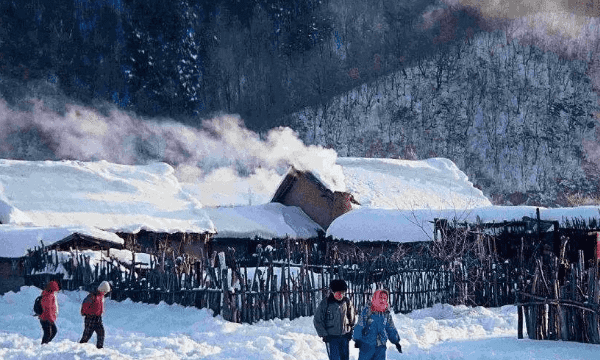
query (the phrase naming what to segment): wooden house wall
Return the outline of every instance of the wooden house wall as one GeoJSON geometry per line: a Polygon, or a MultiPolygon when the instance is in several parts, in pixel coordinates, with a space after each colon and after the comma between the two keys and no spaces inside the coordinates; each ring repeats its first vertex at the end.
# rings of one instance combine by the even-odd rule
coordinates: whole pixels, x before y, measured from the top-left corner
{"type": "MultiPolygon", "coordinates": [[[[582,251],[583,259],[586,267],[590,265],[590,261],[598,259],[597,252],[597,237],[595,232],[591,232],[583,229],[561,229],[560,234],[563,239],[568,239],[566,242],[564,257],[571,263],[576,263],[579,258],[579,251],[582,251]]],[[[558,257],[560,257],[560,248],[562,240],[558,237],[555,241],[554,253],[558,257]]],[[[597,262],[593,261],[594,265],[597,262]]]]}
{"type": "Polygon", "coordinates": [[[422,242],[400,243],[388,241],[362,241],[358,242],[334,239],[330,237],[321,236],[305,239],[290,239],[282,238],[270,239],[219,238],[211,242],[211,247],[207,253],[208,257],[215,253],[223,252],[228,253],[229,249],[234,249],[234,255],[238,262],[248,266],[254,264],[261,248],[264,254],[270,252],[265,250],[270,247],[275,259],[285,257],[288,251],[301,257],[297,261],[305,262],[310,265],[330,265],[328,261],[349,261],[360,262],[365,259],[383,256],[387,258],[400,258],[411,255],[429,255],[428,248],[430,242],[422,242]]]}
{"type": "Polygon", "coordinates": [[[20,287],[25,285],[24,274],[24,264],[22,258],[0,258],[0,294],[3,294],[7,292],[12,291],[16,292],[19,291],[20,287]]]}
{"type": "Polygon", "coordinates": [[[177,256],[182,254],[186,254],[194,258],[201,258],[209,245],[213,235],[206,233],[159,233],[142,230],[135,234],[123,233],[116,234],[125,239],[125,248],[136,251],[154,254],[160,253],[164,251],[169,254],[173,254],[177,256]]]}

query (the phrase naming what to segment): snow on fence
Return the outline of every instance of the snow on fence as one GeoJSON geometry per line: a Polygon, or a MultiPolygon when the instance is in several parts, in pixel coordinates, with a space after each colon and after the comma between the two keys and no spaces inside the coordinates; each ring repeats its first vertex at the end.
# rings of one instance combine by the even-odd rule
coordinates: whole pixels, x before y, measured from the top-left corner
{"type": "Polygon", "coordinates": [[[300,262],[285,261],[273,259],[272,252],[266,251],[259,252],[256,266],[238,266],[233,249],[214,255],[206,262],[198,261],[184,272],[177,266],[161,266],[153,256],[146,256],[147,262],[136,261],[142,254],[131,253],[129,261],[105,255],[101,252],[79,251],[66,252],[39,248],[26,258],[26,284],[42,287],[51,279],[59,280],[63,289],[75,290],[81,288],[91,291],[100,281],[107,280],[112,283],[113,290],[110,296],[117,301],[127,299],[148,303],[165,302],[210,309],[229,321],[249,323],[278,318],[294,318],[313,315],[320,300],[328,294],[328,283],[335,278],[343,278],[349,283],[349,295],[358,309],[369,303],[371,295],[376,288],[384,287],[389,290],[391,307],[394,312],[406,312],[431,306],[436,303],[452,303],[456,301],[457,286],[452,271],[443,269],[437,261],[421,257],[408,257],[394,260],[381,255],[371,259],[364,259],[363,263],[342,262],[332,265],[313,265],[300,262]]]}

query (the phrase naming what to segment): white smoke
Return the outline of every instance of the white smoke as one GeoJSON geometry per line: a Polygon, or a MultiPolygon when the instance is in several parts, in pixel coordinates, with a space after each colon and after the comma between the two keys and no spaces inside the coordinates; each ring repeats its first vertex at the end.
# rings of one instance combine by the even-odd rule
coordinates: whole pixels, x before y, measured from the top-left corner
{"type": "Polygon", "coordinates": [[[187,190],[206,206],[255,204],[268,202],[291,164],[301,170],[310,170],[333,190],[345,190],[344,177],[340,166],[336,165],[337,154],[334,150],[304,145],[292,129],[283,127],[271,129],[262,140],[259,135],[244,127],[242,119],[233,115],[225,115],[206,120],[197,128],[172,121],[160,120],[144,120],[116,110],[105,116],[95,110],[75,105],[68,106],[64,116],[45,107],[42,101],[31,101],[32,109],[28,111],[10,109],[5,102],[0,102],[0,157],[27,160],[55,160],[66,159],[86,161],[104,160],[115,163],[133,165],[159,161],[168,163],[175,168],[177,177],[187,190]]]}

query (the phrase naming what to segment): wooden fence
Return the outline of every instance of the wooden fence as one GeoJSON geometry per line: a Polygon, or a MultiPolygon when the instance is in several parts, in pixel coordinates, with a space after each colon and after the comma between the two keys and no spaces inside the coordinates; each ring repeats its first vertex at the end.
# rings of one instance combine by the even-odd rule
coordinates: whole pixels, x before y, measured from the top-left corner
{"type": "Polygon", "coordinates": [[[586,268],[582,251],[580,251],[580,261],[575,264],[569,264],[552,255],[538,259],[534,273],[529,282],[522,284],[523,291],[519,293],[520,300],[518,304],[519,314],[518,337],[523,338],[523,325],[525,325],[529,339],[564,340],[598,344],[600,341],[598,321],[600,292],[598,268],[595,259],[592,264],[586,268]]]}
{"type": "Polygon", "coordinates": [[[468,256],[463,258],[464,270],[454,272],[459,289],[458,296],[462,302],[487,306],[499,306],[514,301],[518,306],[518,337],[522,339],[525,328],[530,339],[564,340],[599,344],[600,278],[598,267],[600,256],[600,222],[596,219],[566,219],[561,222],[554,220],[542,220],[538,208],[535,218],[500,222],[467,224],[438,219],[435,223],[436,231],[442,234],[441,242],[460,238],[466,246],[479,245],[471,248],[473,253],[480,258],[488,256],[490,261],[480,261],[480,266],[470,263],[468,256]]]}
{"type": "Polygon", "coordinates": [[[349,295],[358,309],[365,306],[374,290],[383,287],[390,291],[390,304],[394,312],[408,312],[438,303],[455,303],[458,285],[454,281],[452,271],[441,268],[439,263],[431,259],[405,257],[400,260],[391,260],[384,256],[368,259],[360,264],[340,262],[334,265],[324,266],[275,260],[269,251],[260,252],[256,267],[238,266],[232,252],[215,254],[208,263],[198,262],[186,273],[177,271],[173,268],[162,271],[156,262],[142,264],[134,259],[126,265],[106,256],[95,265],[91,263],[89,257],[75,251],[68,256],[54,250],[37,249],[26,260],[26,284],[41,287],[50,279],[59,280],[62,288],[70,290],[82,289],[90,291],[101,281],[106,280],[111,282],[113,289],[111,297],[118,301],[128,298],[134,301],[149,303],[165,302],[210,309],[227,320],[247,323],[278,318],[294,318],[313,315],[319,302],[328,294],[328,284],[334,278],[344,278],[349,284],[349,295]]]}
{"type": "Polygon", "coordinates": [[[460,267],[453,271],[456,290],[455,300],[453,304],[462,304],[472,306],[497,307],[516,303],[517,299],[517,289],[519,278],[519,269],[515,262],[510,260],[498,261],[489,260],[484,262],[478,261],[471,261],[467,258],[461,263],[460,267]]]}

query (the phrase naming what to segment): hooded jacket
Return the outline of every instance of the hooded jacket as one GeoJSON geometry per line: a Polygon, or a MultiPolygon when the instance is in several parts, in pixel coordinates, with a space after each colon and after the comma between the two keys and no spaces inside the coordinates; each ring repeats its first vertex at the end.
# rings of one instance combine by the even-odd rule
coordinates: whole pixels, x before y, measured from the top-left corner
{"type": "Polygon", "coordinates": [[[41,304],[43,311],[39,318],[40,320],[44,321],[48,321],[55,322],[57,318],[58,312],[58,304],[55,292],[59,290],[58,284],[52,280],[46,287],[42,294],[41,304]]]}
{"type": "Polygon", "coordinates": [[[374,347],[381,346],[385,346],[387,340],[395,344],[399,343],[400,339],[389,310],[387,307],[384,312],[373,311],[373,306],[367,306],[362,309],[357,325],[354,330],[353,338],[355,341],[364,343],[374,347]]]}
{"type": "Polygon", "coordinates": [[[350,334],[356,322],[356,313],[353,305],[349,298],[345,296],[339,301],[334,298],[332,293],[327,298],[322,300],[316,310],[313,320],[314,325],[317,332],[318,336],[322,337],[329,336],[340,336],[350,334]]]}

